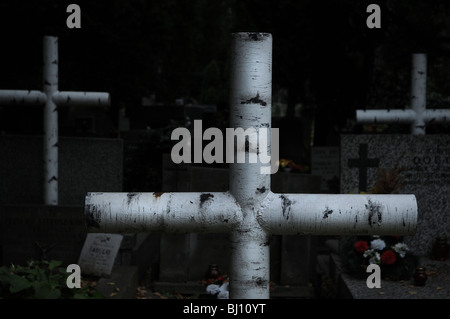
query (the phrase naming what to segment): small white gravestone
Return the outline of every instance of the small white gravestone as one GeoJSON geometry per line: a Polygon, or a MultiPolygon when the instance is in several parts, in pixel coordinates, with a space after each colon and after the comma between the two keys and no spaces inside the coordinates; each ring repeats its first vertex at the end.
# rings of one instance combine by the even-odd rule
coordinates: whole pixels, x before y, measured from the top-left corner
{"type": "Polygon", "coordinates": [[[123,235],[119,234],[111,234],[90,233],[87,236],[78,261],[78,265],[79,265],[83,274],[88,274],[103,277],[109,277],[111,274],[115,259],[122,242],[123,235]]]}

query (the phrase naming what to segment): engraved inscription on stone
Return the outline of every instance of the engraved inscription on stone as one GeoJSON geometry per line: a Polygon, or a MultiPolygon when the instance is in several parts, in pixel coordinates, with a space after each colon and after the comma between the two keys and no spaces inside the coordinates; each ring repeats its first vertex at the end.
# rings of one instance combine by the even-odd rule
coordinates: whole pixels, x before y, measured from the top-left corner
{"type": "Polygon", "coordinates": [[[423,136],[411,135],[341,135],[341,193],[358,193],[360,179],[358,174],[358,170],[348,165],[349,159],[358,157],[361,144],[367,144],[367,152],[371,158],[379,158],[379,167],[367,167],[367,191],[370,192],[379,178],[380,170],[390,171],[396,168],[400,168],[400,182],[398,193],[416,195],[418,210],[418,219],[416,235],[406,237],[405,241],[418,255],[428,255],[436,238],[440,236],[450,236],[450,135],[427,135],[423,136]]]}
{"type": "Polygon", "coordinates": [[[83,274],[89,274],[104,277],[110,277],[115,260],[124,235],[118,234],[89,233],[86,238],[78,263],[83,274]]]}

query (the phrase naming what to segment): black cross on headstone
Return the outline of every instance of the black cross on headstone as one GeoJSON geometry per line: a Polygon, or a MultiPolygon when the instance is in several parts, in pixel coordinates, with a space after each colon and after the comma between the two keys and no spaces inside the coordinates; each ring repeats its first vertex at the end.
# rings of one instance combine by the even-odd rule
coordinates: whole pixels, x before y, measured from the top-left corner
{"type": "Polygon", "coordinates": [[[357,167],[359,170],[359,192],[367,192],[367,168],[372,167],[378,167],[379,163],[379,159],[375,158],[371,159],[372,158],[367,158],[368,148],[368,144],[359,144],[359,159],[348,159],[348,167],[352,168],[353,167],[357,167]]]}

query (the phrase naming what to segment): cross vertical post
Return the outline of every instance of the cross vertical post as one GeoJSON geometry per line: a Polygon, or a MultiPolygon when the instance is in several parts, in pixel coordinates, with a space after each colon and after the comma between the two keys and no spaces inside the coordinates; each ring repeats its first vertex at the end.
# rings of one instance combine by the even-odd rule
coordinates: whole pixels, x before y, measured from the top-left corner
{"type": "MultiPolygon", "coordinates": [[[[257,221],[254,207],[263,200],[270,188],[270,174],[261,174],[262,163],[238,163],[234,161],[230,166],[230,174],[229,178],[230,192],[236,199],[242,208],[243,222],[230,234],[232,248],[231,255],[230,292],[237,299],[246,298],[265,299],[269,298],[269,275],[270,271],[269,236],[257,221]]],[[[252,128],[258,130],[262,127],[271,127],[272,53],[272,38],[270,34],[260,33],[235,33],[233,37],[231,61],[230,122],[231,127],[247,129],[252,128]]],[[[248,149],[236,149],[236,156],[241,152],[258,153],[258,145],[252,145],[250,138],[248,149]]],[[[270,150],[270,139],[268,139],[268,149],[270,150]]]]}
{"type": "Polygon", "coordinates": [[[411,124],[411,133],[414,135],[425,135],[426,129],[425,121],[426,109],[426,88],[427,66],[427,56],[424,54],[413,54],[412,59],[411,89],[411,109],[414,111],[415,115],[414,119],[411,124]]]}
{"type": "Polygon", "coordinates": [[[44,152],[44,203],[48,205],[58,205],[58,113],[57,106],[51,97],[58,91],[58,53],[57,38],[51,37],[44,37],[43,42],[43,91],[47,98],[45,103],[43,112],[44,126],[44,134],[43,138],[44,152]]]}
{"type": "Polygon", "coordinates": [[[44,171],[43,178],[44,200],[44,205],[58,205],[58,107],[72,105],[85,105],[110,106],[110,97],[109,93],[95,92],[60,92],[58,88],[58,37],[46,36],[43,39],[43,91],[27,90],[0,90],[0,103],[5,104],[11,104],[44,105],[43,116],[44,131],[43,138],[43,161],[44,171]]]}
{"type": "Polygon", "coordinates": [[[426,109],[426,88],[427,66],[427,58],[426,54],[418,53],[412,55],[411,90],[411,108],[400,110],[383,110],[379,109],[361,110],[356,110],[356,119],[358,124],[384,123],[388,124],[393,123],[409,123],[411,126],[411,134],[416,135],[425,135],[426,129],[426,125],[432,122],[450,122],[450,109],[426,109]]]}

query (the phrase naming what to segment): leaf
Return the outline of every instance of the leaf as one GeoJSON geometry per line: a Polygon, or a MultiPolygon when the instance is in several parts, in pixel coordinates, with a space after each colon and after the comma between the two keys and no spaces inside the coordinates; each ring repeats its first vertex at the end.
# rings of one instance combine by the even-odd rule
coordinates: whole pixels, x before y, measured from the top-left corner
{"type": "Polygon", "coordinates": [[[80,293],[75,293],[73,297],[73,299],[86,299],[89,297],[85,295],[86,294],[80,293]]]}
{"type": "Polygon", "coordinates": [[[14,294],[15,293],[25,290],[31,287],[32,285],[32,283],[26,279],[22,277],[16,275],[12,275],[9,280],[10,286],[10,292],[14,294]]]}
{"type": "Polygon", "coordinates": [[[118,293],[114,292],[110,294],[111,297],[117,295],[117,294],[118,293]]]}
{"type": "Polygon", "coordinates": [[[58,289],[53,289],[53,287],[49,284],[45,282],[36,282],[32,284],[35,292],[34,298],[41,299],[58,299],[61,295],[60,290],[58,289]]]}
{"type": "Polygon", "coordinates": [[[62,261],[55,260],[51,260],[48,265],[49,265],[49,270],[52,271],[55,267],[59,267],[62,263],[62,261]]]}
{"type": "Polygon", "coordinates": [[[0,275],[9,275],[11,272],[7,267],[3,266],[1,267],[0,268],[0,275]]]}

